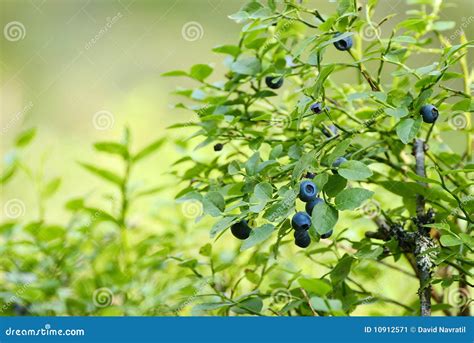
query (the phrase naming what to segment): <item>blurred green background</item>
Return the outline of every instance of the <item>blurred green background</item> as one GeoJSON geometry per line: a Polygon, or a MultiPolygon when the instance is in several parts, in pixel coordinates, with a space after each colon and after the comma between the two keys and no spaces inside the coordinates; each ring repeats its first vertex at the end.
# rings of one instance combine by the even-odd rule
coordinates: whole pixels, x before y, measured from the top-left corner
{"type": "MultiPolygon", "coordinates": [[[[222,56],[212,53],[211,49],[217,45],[237,42],[240,27],[226,17],[235,12],[246,2],[238,0],[164,0],[68,1],[50,0],[10,1],[0,0],[0,22],[3,32],[0,42],[0,112],[1,141],[0,154],[7,160],[14,157],[13,140],[18,133],[30,127],[38,127],[38,134],[33,145],[24,152],[23,159],[34,170],[44,170],[45,178],[61,177],[62,183],[59,192],[47,203],[46,218],[52,223],[68,219],[63,203],[74,197],[86,195],[99,202],[110,189],[102,182],[79,167],[77,161],[86,161],[120,170],[116,160],[96,153],[91,146],[93,142],[119,139],[126,124],[130,127],[135,150],[164,135],[175,138],[185,132],[166,130],[169,125],[191,119],[194,114],[171,107],[179,98],[169,94],[179,86],[192,87],[192,81],[159,77],[164,72],[177,69],[188,70],[194,63],[211,63],[217,67],[216,75],[223,74],[222,56]],[[17,24],[19,40],[6,28],[12,22],[17,24]]],[[[169,172],[171,163],[190,152],[178,148],[173,144],[166,144],[162,151],[142,164],[134,173],[140,184],[169,186],[157,196],[136,202],[130,211],[130,219],[152,232],[166,232],[182,221],[188,221],[193,230],[192,234],[183,236],[183,254],[193,256],[208,240],[208,220],[198,227],[186,218],[170,218],[170,213],[181,215],[174,200],[174,195],[183,188],[169,172]]],[[[22,173],[1,190],[0,210],[11,197],[20,199],[26,205],[22,220],[35,220],[38,216],[37,200],[34,189],[35,185],[22,173]]],[[[450,8],[443,12],[442,19],[469,22],[466,33],[471,39],[474,25],[472,0],[452,0],[450,8]]],[[[395,273],[381,273],[377,276],[379,285],[389,285],[387,295],[396,298],[398,293],[416,295],[417,284],[395,273]]],[[[403,18],[407,9],[405,1],[381,0],[377,18],[395,12],[403,18]]],[[[312,1],[323,12],[334,12],[336,4],[332,1],[312,1]]],[[[371,306],[357,310],[356,314],[391,314],[391,308],[374,308],[372,312],[366,312],[371,306]]],[[[310,273],[314,267],[296,259],[281,265],[294,270],[293,262],[310,273]]],[[[206,160],[210,147],[196,155],[206,160]]],[[[341,225],[349,224],[353,218],[345,218],[341,225]]],[[[382,28],[382,36],[387,37],[390,31],[382,28]]],[[[462,141],[462,136],[460,141],[453,140],[453,149],[462,141]]],[[[0,219],[5,220],[5,211],[0,211],[0,219]]],[[[222,239],[218,245],[223,250],[224,244],[222,239]]],[[[420,65],[427,65],[426,61],[420,60],[420,65]]],[[[364,228],[364,223],[354,224],[364,228]]],[[[355,230],[351,235],[361,235],[355,230]]]]}

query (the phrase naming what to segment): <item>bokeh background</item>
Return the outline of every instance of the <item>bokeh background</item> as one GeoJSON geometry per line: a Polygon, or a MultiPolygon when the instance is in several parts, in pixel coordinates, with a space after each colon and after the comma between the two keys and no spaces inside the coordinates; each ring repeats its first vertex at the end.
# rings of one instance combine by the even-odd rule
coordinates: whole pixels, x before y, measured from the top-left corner
{"type": "MultiPolygon", "coordinates": [[[[160,153],[147,160],[135,172],[140,183],[151,186],[162,185],[168,187],[158,195],[135,203],[130,211],[132,221],[148,223],[147,230],[161,232],[174,229],[173,225],[190,219],[184,218],[170,218],[169,214],[181,216],[173,197],[182,187],[174,176],[169,173],[171,164],[186,154],[198,154],[172,143],[179,136],[185,137],[185,131],[167,130],[168,126],[191,119],[193,114],[171,106],[180,100],[171,94],[178,86],[192,87],[192,81],[160,77],[163,72],[179,69],[188,70],[194,63],[212,63],[216,68],[215,76],[223,73],[222,56],[211,52],[216,45],[236,43],[240,27],[226,17],[238,10],[245,2],[240,0],[103,0],[99,1],[87,0],[68,1],[52,0],[0,0],[0,26],[3,32],[0,38],[0,155],[4,157],[3,168],[16,153],[13,145],[14,137],[23,130],[37,126],[38,133],[34,143],[22,153],[22,158],[35,171],[42,170],[46,179],[61,177],[62,181],[59,191],[47,204],[46,219],[52,222],[60,222],[69,218],[63,204],[72,197],[87,195],[100,201],[109,190],[105,184],[78,166],[78,161],[86,161],[120,170],[115,159],[94,152],[92,142],[120,139],[124,126],[129,125],[132,133],[132,145],[136,150],[161,136],[169,136],[169,141],[160,153]],[[7,26],[14,22],[16,31],[7,32],[7,26]],[[16,34],[13,40],[6,36],[16,34]]],[[[33,220],[38,217],[37,198],[35,194],[35,184],[25,174],[20,174],[1,190],[0,209],[11,198],[21,199],[25,208],[22,220],[33,220]]],[[[472,0],[450,0],[452,5],[442,13],[442,20],[453,20],[458,23],[451,32],[459,28],[460,23],[468,22],[466,33],[472,40],[474,24],[474,8],[472,0]]],[[[396,298],[401,292],[416,293],[416,282],[404,282],[403,275],[390,273],[379,277],[379,283],[388,285],[388,292],[396,298]]],[[[195,246],[184,252],[192,256],[208,240],[209,221],[205,221],[195,226],[191,220],[189,232],[182,242],[195,242],[195,246]]],[[[408,7],[404,1],[381,0],[377,17],[396,12],[402,19],[408,7]]],[[[358,314],[390,314],[390,305],[385,309],[373,308],[369,305],[359,310],[358,314]]],[[[335,1],[312,1],[323,12],[334,12],[335,1]]],[[[453,137],[448,139],[454,149],[459,145],[464,147],[463,137],[453,137]]],[[[211,152],[210,148],[199,153],[199,158],[206,159],[211,152]]],[[[387,37],[391,31],[382,28],[382,36],[387,37]]],[[[5,220],[5,212],[0,210],[0,219],[5,220]]],[[[221,240],[220,249],[226,249],[221,240]]]]}

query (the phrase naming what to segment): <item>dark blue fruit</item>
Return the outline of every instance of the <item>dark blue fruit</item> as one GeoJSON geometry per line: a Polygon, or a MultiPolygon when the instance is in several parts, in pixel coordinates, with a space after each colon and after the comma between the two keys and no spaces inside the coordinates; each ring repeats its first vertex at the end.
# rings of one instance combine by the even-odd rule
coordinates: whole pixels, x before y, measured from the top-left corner
{"type": "Polygon", "coordinates": [[[318,190],[316,185],[311,181],[307,180],[300,183],[299,197],[302,201],[307,202],[315,198],[317,194],[318,190]]]}
{"type": "Polygon", "coordinates": [[[248,238],[250,234],[251,230],[246,220],[242,220],[242,221],[236,223],[231,226],[231,231],[234,236],[239,239],[244,240],[248,238]]]}
{"type": "Polygon", "coordinates": [[[347,161],[348,160],[344,157],[340,157],[338,158],[333,162],[332,166],[334,167],[338,167],[343,163],[347,161]]]}
{"type": "Polygon", "coordinates": [[[330,231],[322,235],[321,234],[321,238],[326,239],[330,237],[333,233],[333,230],[330,230],[330,231]]]}
{"type": "Polygon", "coordinates": [[[223,149],[223,145],[222,143],[218,143],[216,144],[215,144],[213,148],[215,149],[213,150],[217,152],[222,150],[223,149]]]}
{"type": "MultiPolygon", "coordinates": [[[[351,37],[350,36],[345,38],[344,38],[334,42],[335,43],[333,43],[336,48],[337,49],[341,51],[345,51],[350,49],[352,47],[353,43],[353,41],[351,37]]],[[[335,35],[337,36],[336,37],[342,34],[339,33],[335,35]]]]}
{"type": "Polygon", "coordinates": [[[315,179],[313,178],[317,175],[315,173],[307,172],[305,176],[305,178],[311,179],[315,179]]]}
{"type": "Polygon", "coordinates": [[[315,114],[318,114],[322,112],[323,110],[323,105],[319,102],[317,102],[313,104],[310,107],[311,111],[315,114]]]}
{"type": "Polygon", "coordinates": [[[434,123],[437,119],[439,115],[439,111],[438,110],[434,105],[429,104],[421,107],[420,112],[425,123],[434,123]]]}
{"type": "Polygon", "coordinates": [[[338,131],[336,127],[332,124],[328,126],[328,129],[327,129],[323,127],[322,130],[321,130],[324,135],[329,138],[335,135],[337,135],[338,131]]]}
{"type": "Polygon", "coordinates": [[[311,239],[309,233],[306,231],[295,231],[294,234],[295,239],[295,243],[298,247],[305,248],[309,246],[311,242],[311,239]]]}
{"type": "Polygon", "coordinates": [[[297,212],[293,217],[291,221],[291,224],[294,230],[298,231],[303,230],[303,231],[308,230],[311,226],[311,219],[309,215],[307,213],[303,212],[297,212]]]}
{"type": "Polygon", "coordinates": [[[283,77],[279,76],[273,77],[275,76],[268,76],[265,78],[265,82],[268,87],[272,89],[276,89],[280,88],[283,84],[283,77]]]}
{"type": "Polygon", "coordinates": [[[324,201],[320,198],[318,197],[306,203],[305,208],[306,212],[311,216],[314,208],[317,204],[322,202],[324,201]]]}

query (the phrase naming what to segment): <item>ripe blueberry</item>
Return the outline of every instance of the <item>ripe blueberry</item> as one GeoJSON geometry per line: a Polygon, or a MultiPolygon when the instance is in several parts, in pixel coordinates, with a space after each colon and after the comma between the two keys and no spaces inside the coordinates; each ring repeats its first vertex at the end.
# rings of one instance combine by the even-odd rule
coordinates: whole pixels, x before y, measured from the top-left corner
{"type": "Polygon", "coordinates": [[[231,226],[231,231],[234,236],[239,239],[244,240],[248,238],[250,234],[251,230],[246,220],[242,220],[242,221],[236,223],[231,226]]]}
{"type": "Polygon", "coordinates": [[[335,135],[337,135],[338,131],[336,127],[332,124],[328,126],[328,129],[327,129],[323,127],[322,130],[321,130],[324,135],[329,138],[335,135]]]}
{"type": "Polygon", "coordinates": [[[299,197],[302,201],[307,202],[315,198],[317,194],[318,190],[316,185],[311,181],[310,180],[306,180],[300,183],[299,197]]]}
{"type": "Polygon", "coordinates": [[[320,198],[318,197],[306,203],[305,208],[306,212],[311,216],[314,208],[317,204],[322,202],[324,201],[320,198]]]}
{"type": "Polygon", "coordinates": [[[222,143],[219,143],[215,144],[213,148],[215,152],[216,151],[217,152],[222,150],[223,149],[223,145],[222,143]]]}
{"type": "Polygon", "coordinates": [[[420,112],[425,123],[434,123],[437,119],[439,115],[438,109],[433,105],[429,104],[421,107],[420,112]]]}
{"type": "Polygon", "coordinates": [[[309,246],[311,242],[311,239],[309,233],[306,231],[295,231],[294,234],[295,239],[295,243],[298,247],[305,248],[309,246]]]}
{"type": "Polygon", "coordinates": [[[298,231],[299,230],[308,230],[311,226],[311,219],[309,215],[307,213],[303,212],[297,212],[293,217],[291,221],[291,224],[294,230],[298,231]]]}
{"type": "Polygon", "coordinates": [[[305,176],[305,178],[311,179],[315,179],[313,178],[317,175],[315,173],[307,172],[305,176]]]}
{"type": "Polygon", "coordinates": [[[319,102],[315,102],[317,103],[313,103],[310,107],[311,111],[315,114],[317,114],[321,113],[323,109],[323,105],[319,102]]]}
{"type": "MultiPolygon", "coordinates": [[[[335,43],[333,43],[336,48],[337,49],[341,51],[345,51],[350,49],[352,47],[353,43],[352,37],[349,36],[349,37],[344,38],[334,42],[335,43]]],[[[338,36],[342,34],[338,33],[334,36],[338,36]]]]}
{"type": "Polygon", "coordinates": [[[344,157],[340,157],[338,158],[333,162],[332,166],[334,167],[338,167],[343,163],[347,161],[348,160],[344,157]]]}
{"type": "Polygon", "coordinates": [[[280,88],[283,84],[283,77],[281,76],[268,76],[265,78],[265,82],[268,87],[272,89],[276,89],[280,88]]]}
{"type": "Polygon", "coordinates": [[[330,237],[333,233],[333,230],[330,230],[330,231],[322,235],[321,234],[321,238],[326,239],[330,237]]]}

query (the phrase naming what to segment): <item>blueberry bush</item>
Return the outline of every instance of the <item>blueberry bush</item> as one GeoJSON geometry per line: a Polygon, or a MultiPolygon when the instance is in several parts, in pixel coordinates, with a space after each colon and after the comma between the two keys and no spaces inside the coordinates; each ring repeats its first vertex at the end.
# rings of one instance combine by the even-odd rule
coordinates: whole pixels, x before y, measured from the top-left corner
{"type": "Polygon", "coordinates": [[[236,43],[218,46],[212,50],[223,57],[225,69],[204,63],[165,73],[164,77],[183,77],[191,87],[175,90],[181,100],[176,107],[194,112],[192,120],[170,126],[170,137],[160,137],[144,147],[135,147],[129,128],[118,141],[99,141],[92,146],[96,152],[120,163],[119,171],[94,161],[79,161],[79,167],[103,181],[107,190],[98,197],[85,191],[88,187],[77,180],[78,191],[65,205],[68,214],[65,220],[50,212],[49,201],[61,189],[61,178],[45,179],[46,160],[34,166],[27,156],[28,145],[35,144],[35,129],[21,132],[5,162],[0,181],[3,186],[21,174],[29,180],[37,202],[36,220],[21,221],[22,203],[11,198],[4,206],[8,219],[0,224],[0,315],[226,315],[287,316],[396,315],[471,315],[474,200],[472,196],[474,170],[472,128],[472,60],[469,54],[473,45],[460,30],[450,36],[445,34],[457,24],[440,18],[447,4],[440,0],[407,0],[407,15],[380,14],[378,0],[337,0],[333,13],[321,13],[312,2],[293,0],[250,1],[229,18],[242,28],[236,43]],[[163,187],[158,174],[154,180],[140,180],[144,161],[170,152],[170,146],[184,154],[167,170],[176,182],[163,187]],[[138,222],[133,218],[148,197],[167,199],[138,222]]]}
{"type": "MultiPolygon", "coordinates": [[[[472,130],[467,126],[474,106],[471,101],[472,73],[468,65],[468,50],[473,46],[462,33],[454,43],[442,34],[455,23],[440,20],[441,1],[409,0],[408,18],[399,22],[393,13],[383,17],[377,15],[378,0],[367,1],[338,0],[335,13],[327,15],[306,6],[304,1],[271,1],[249,2],[229,18],[242,25],[238,44],[217,46],[213,51],[225,55],[226,74],[213,79],[214,66],[196,63],[189,71],[176,70],[164,75],[190,78],[197,83],[193,89],[181,89],[176,92],[189,101],[177,105],[195,111],[197,119],[172,128],[195,127],[190,138],[203,137],[195,149],[204,149],[213,144],[216,153],[207,164],[187,156],[177,162],[176,174],[188,185],[177,194],[181,201],[197,201],[202,204],[204,214],[216,218],[210,232],[215,241],[231,239],[230,233],[242,242],[240,252],[250,249],[254,252],[241,276],[230,289],[230,294],[239,294],[250,313],[261,313],[265,297],[259,286],[273,273],[281,275],[270,286],[270,292],[286,290],[289,301],[282,306],[268,306],[265,312],[277,315],[348,315],[361,305],[373,302],[391,303],[399,306],[399,315],[430,315],[433,310],[448,315],[469,315],[473,242],[472,231],[474,203],[472,197],[472,130]],[[418,298],[411,300],[390,298],[381,288],[373,292],[356,275],[362,271],[377,279],[377,269],[392,268],[412,276],[411,282],[418,282],[418,298]],[[290,274],[282,277],[282,262],[290,259],[323,266],[327,271],[303,276],[299,271],[285,271],[290,274]],[[463,147],[453,150],[444,142],[445,133],[454,130],[463,135],[463,147]],[[253,292],[244,293],[238,284],[244,277],[254,284],[253,292]],[[350,223],[362,219],[365,230],[361,236],[353,232],[350,223]],[[296,256],[281,252],[296,244],[296,256]]],[[[221,296],[221,301],[201,305],[219,314],[227,313],[231,301],[221,296]]]]}

